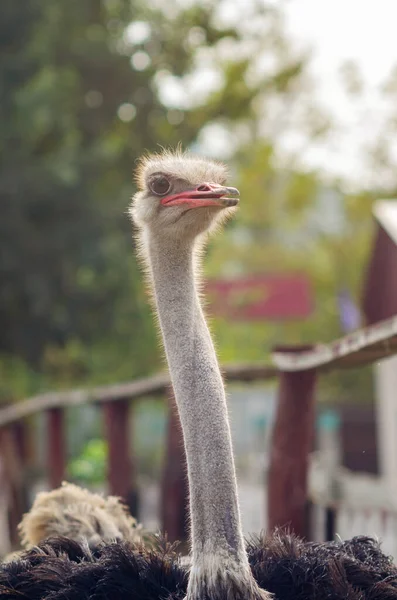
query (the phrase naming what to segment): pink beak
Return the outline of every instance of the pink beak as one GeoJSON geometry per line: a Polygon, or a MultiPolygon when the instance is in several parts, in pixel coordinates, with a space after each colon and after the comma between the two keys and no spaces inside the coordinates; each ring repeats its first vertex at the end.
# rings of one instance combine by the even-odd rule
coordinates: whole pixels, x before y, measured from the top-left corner
{"type": "Polygon", "coordinates": [[[193,208],[198,208],[208,206],[230,207],[235,206],[238,202],[239,192],[236,188],[230,187],[226,187],[211,183],[204,183],[191,190],[186,190],[177,194],[170,195],[162,198],[161,203],[164,206],[170,206],[187,205],[193,208]]]}

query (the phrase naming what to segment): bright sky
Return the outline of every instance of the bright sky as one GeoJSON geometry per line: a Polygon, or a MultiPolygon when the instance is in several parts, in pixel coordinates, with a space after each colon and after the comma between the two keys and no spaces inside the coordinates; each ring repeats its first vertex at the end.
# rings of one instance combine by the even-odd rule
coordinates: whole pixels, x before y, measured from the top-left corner
{"type": "Polygon", "coordinates": [[[345,126],[343,135],[339,136],[326,150],[315,149],[306,157],[311,164],[319,164],[332,172],[354,175],[354,179],[363,176],[363,166],[358,159],[358,150],[363,142],[370,142],[390,108],[380,96],[379,88],[397,63],[397,42],[396,38],[397,4],[396,0],[288,0],[285,4],[288,30],[302,47],[309,45],[313,50],[311,69],[318,84],[317,95],[325,105],[330,107],[345,126]],[[352,59],[359,65],[366,85],[364,97],[359,100],[349,101],[341,89],[338,67],[344,62],[352,59]]]}
{"type": "MultiPolygon", "coordinates": [[[[376,141],[388,114],[397,112],[397,108],[380,93],[380,88],[397,64],[397,0],[266,0],[281,6],[285,13],[287,33],[298,49],[312,49],[310,68],[315,83],[314,98],[335,116],[338,127],[327,140],[318,145],[310,143],[310,147],[305,153],[301,153],[302,141],[298,136],[282,139],[286,151],[295,151],[305,165],[319,167],[332,175],[341,175],[361,185],[384,184],[387,174],[370,172],[365,160],[364,149],[376,141]],[[362,96],[350,98],[344,90],[339,67],[348,61],[354,61],[360,70],[364,86],[362,96]]],[[[200,139],[200,144],[205,150],[210,147],[212,152],[221,156],[230,145],[225,132],[214,126],[200,139]]],[[[218,6],[223,25],[238,23],[242,11],[246,10],[248,0],[221,0],[218,6]]],[[[171,104],[183,106],[183,89],[178,81],[168,81],[164,88],[164,100],[171,104]]],[[[210,89],[213,83],[217,87],[217,79],[211,71],[211,64],[202,66],[195,95],[204,88],[210,89]]],[[[397,166],[397,140],[390,138],[393,148],[393,155],[397,166]]],[[[181,5],[191,5],[196,0],[174,0],[181,5]]],[[[393,172],[392,178],[395,183],[396,177],[393,172]]]]}
{"type": "Polygon", "coordinates": [[[362,67],[368,82],[377,85],[383,80],[397,60],[396,28],[397,14],[397,3],[392,0],[290,0],[285,4],[289,30],[303,41],[314,45],[316,55],[314,65],[318,73],[324,78],[334,75],[335,69],[345,59],[356,59],[362,67]]]}

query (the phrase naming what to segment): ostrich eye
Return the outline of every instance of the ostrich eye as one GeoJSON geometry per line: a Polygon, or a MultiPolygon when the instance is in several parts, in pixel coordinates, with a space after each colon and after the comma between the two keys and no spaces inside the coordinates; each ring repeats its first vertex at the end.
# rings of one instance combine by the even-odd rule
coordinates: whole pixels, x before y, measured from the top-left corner
{"type": "Polygon", "coordinates": [[[157,195],[162,196],[166,194],[170,191],[171,187],[171,184],[168,179],[164,176],[160,176],[150,181],[149,186],[152,192],[157,195]]]}

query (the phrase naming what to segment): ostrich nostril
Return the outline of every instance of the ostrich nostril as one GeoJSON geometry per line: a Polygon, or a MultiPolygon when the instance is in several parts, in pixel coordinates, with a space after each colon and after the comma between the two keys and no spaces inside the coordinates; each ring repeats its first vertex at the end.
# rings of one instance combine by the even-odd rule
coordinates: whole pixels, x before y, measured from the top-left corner
{"type": "Polygon", "coordinates": [[[207,191],[211,191],[210,185],[204,184],[202,185],[201,185],[196,188],[198,192],[199,191],[205,192],[207,191]]]}

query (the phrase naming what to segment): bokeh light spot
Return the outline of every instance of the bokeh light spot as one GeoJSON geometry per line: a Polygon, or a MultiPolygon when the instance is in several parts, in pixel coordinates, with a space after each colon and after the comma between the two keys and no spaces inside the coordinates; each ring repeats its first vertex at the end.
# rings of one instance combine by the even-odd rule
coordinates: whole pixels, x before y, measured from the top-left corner
{"type": "Polygon", "coordinates": [[[136,70],[141,71],[145,70],[151,63],[151,60],[149,56],[146,52],[142,51],[137,51],[139,52],[134,53],[131,58],[131,63],[132,67],[136,70]]]}
{"type": "Polygon", "coordinates": [[[117,113],[120,120],[124,122],[129,122],[133,120],[135,118],[136,114],[136,108],[133,104],[129,103],[123,103],[119,108],[117,113]]]}

